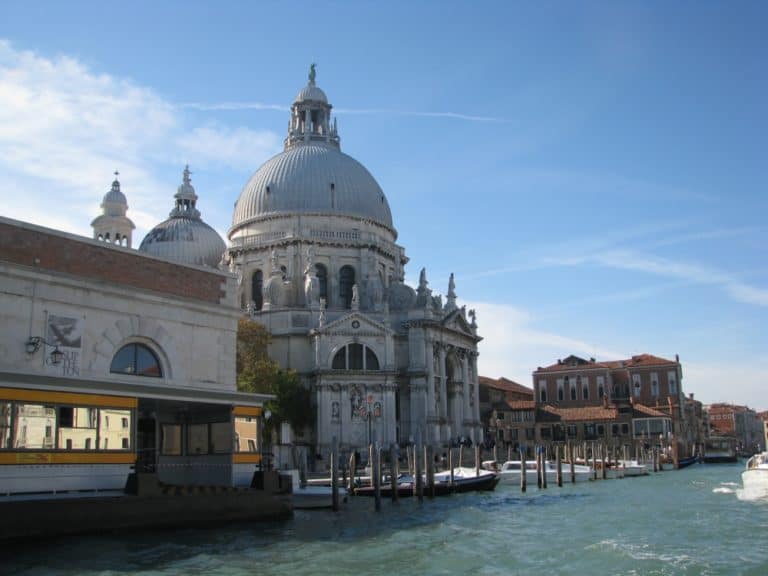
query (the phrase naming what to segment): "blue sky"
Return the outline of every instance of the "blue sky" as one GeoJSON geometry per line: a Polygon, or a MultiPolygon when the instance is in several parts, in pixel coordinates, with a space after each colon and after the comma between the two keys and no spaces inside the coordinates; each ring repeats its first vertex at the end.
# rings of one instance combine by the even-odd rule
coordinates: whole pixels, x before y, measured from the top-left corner
{"type": "Polygon", "coordinates": [[[481,375],[507,377],[531,386],[531,371],[572,353],[606,360],[646,352],[669,358],[679,354],[684,370],[683,388],[705,402],[730,401],[768,410],[765,388],[768,305],[767,227],[768,51],[764,31],[768,8],[758,2],[567,2],[45,2],[5,0],[0,5],[0,211],[2,215],[85,235],[117,168],[137,229],[135,243],[169,212],[184,164],[190,163],[204,219],[225,235],[240,188],[264,160],[281,150],[291,100],[305,83],[309,63],[317,62],[317,81],[335,107],[343,150],[363,163],[379,181],[389,200],[401,244],[410,258],[406,279],[414,283],[422,266],[434,290],[445,293],[450,272],[455,272],[458,299],[478,312],[481,375]]]}

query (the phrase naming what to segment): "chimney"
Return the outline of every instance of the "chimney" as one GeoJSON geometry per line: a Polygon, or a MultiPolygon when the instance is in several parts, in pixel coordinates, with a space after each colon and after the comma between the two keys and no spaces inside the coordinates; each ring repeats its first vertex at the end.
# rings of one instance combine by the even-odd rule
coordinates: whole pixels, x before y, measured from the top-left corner
{"type": "Polygon", "coordinates": [[[675,355],[676,361],[678,364],[679,362],[679,354],[677,354],[675,355]]]}

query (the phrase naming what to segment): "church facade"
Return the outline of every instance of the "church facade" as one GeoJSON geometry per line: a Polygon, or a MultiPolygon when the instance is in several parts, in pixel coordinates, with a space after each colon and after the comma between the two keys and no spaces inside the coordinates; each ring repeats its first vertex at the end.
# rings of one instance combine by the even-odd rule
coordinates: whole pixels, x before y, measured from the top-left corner
{"type": "Polygon", "coordinates": [[[431,293],[424,268],[416,290],[404,283],[405,251],[398,243],[387,198],[372,175],[358,162],[341,151],[338,129],[325,93],[316,85],[313,68],[308,83],[294,99],[283,151],[263,164],[245,185],[235,206],[227,254],[228,266],[239,280],[241,304],[255,320],[266,326],[272,336],[271,356],[286,368],[294,369],[314,392],[317,425],[310,443],[320,456],[327,454],[336,439],[342,450],[360,448],[371,442],[403,444],[416,441],[443,446],[463,440],[481,441],[477,357],[478,335],[474,312],[457,305],[453,274],[448,280],[446,302],[431,293]]]}

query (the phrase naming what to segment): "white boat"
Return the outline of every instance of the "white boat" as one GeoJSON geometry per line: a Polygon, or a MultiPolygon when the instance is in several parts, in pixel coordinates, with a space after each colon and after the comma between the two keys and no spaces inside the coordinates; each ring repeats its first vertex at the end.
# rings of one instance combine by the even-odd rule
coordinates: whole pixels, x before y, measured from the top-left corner
{"type": "Polygon", "coordinates": [[[625,478],[627,477],[644,476],[649,474],[649,469],[647,465],[637,461],[638,460],[619,460],[616,465],[623,469],[625,478]]]}
{"type": "Polygon", "coordinates": [[[748,500],[761,499],[768,499],[768,451],[753,455],[747,462],[746,468],[742,473],[743,490],[741,497],[748,500]]]}
{"type": "MultiPolygon", "coordinates": [[[[292,484],[292,500],[294,509],[308,509],[331,508],[333,504],[332,495],[332,489],[330,485],[321,485],[301,484],[300,475],[298,470],[294,469],[286,472],[291,476],[292,484]]],[[[344,487],[340,486],[338,487],[339,503],[347,502],[347,491],[344,487]]]]}
{"type": "MultiPolygon", "coordinates": [[[[520,484],[521,476],[521,461],[517,460],[512,460],[504,463],[501,467],[499,474],[502,483],[515,484],[520,484]]],[[[591,467],[574,463],[574,473],[576,482],[583,482],[589,480],[593,477],[593,471],[591,467]]],[[[526,480],[527,484],[537,485],[538,468],[535,460],[525,461],[526,467],[526,480]]],[[[546,477],[548,485],[556,484],[557,480],[557,463],[547,460],[545,464],[546,477]]],[[[561,467],[562,479],[563,483],[570,483],[571,479],[570,464],[562,462],[561,467]]]]}

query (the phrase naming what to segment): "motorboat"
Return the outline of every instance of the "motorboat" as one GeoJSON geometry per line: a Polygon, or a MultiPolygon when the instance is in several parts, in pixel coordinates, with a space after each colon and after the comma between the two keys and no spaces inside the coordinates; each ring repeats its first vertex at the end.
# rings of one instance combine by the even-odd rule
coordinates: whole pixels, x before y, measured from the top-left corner
{"type": "Polygon", "coordinates": [[[445,485],[451,487],[451,491],[456,492],[479,491],[494,490],[500,479],[497,473],[489,470],[466,467],[457,467],[453,469],[453,478],[451,478],[451,471],[445,471],[434,474],[435,485],[445,485]]]}
{"type": "MultiPolygon", "coordinates": [[[[312,509],[331,508],[333,505],[333,498],[332,487],[329,485],[314,485],[301,482],[299,470],[294,469],[286,472],[291,477],[292,485],[292,500],[294,509],[312,509]]],[[[338,502],[342,503],[347,501],[347,491],[343,486],[338,486],[338,502]]]]}
{"type": "Polygon", "coordinates": [[[742,479],[743,485],[742,498],[750,500],[757,499],[768,499],[768,451],[764,451],[751,457],[746,464],[746,468],[742,473],[742,479]]]}
{"type": "Polygon", "coordinates": [[[637,460],[618,460],[616,465],[623,469],[625,478],[630,477],[644,476],[649,474],[649,466],[637,460]]]}
{"type": "MultiPolygon", "coordinates": [[[[520,484],[522,464],[520,460],[505,461],[501,468],[499,474],[502,483],[515,484],[520,484]]],[[[576,482],[582,482],[590,480],[593,476],[593,469],[589,466],[578,464],[573,464],[574,476],[576,482]]],[[[535,460],[525,461],[526,484],[536,484],[538,477],[538,466],[535,460]]],[[[545,464],[546,479],[548,484],[553,484],[557,482],[557,463],[546,459],[545,464]]],[[[571,465],[568,463],[561,463],[562,482],[566,483],[571,482],[571,465]]]]}
{"type": "MultiPolygon", "coordinates": [[[[475,491],[489,491],[494,490],[499,481],[499,475],[491,471],[466,467],[456,467],[453,471],[453,480],[450,471],[443,471],[434,474],[434,494],[431,494],[425,475],[422,474],[423,494],[427,496],[439,496],[456,493],[475,491]]],[[[416,489],[413,475],[408,474],[400,474],[397,479],[396,488],[399,496],[415,496],[416,489]]],[[[390,497],[392,493],[392,486],[391,479],[385,478],[379,488],[382,497],[390,497]]],[[[368,496],[375,495],[374,487],[367,485],[355,488],[355,495],[368,496]]]]}

